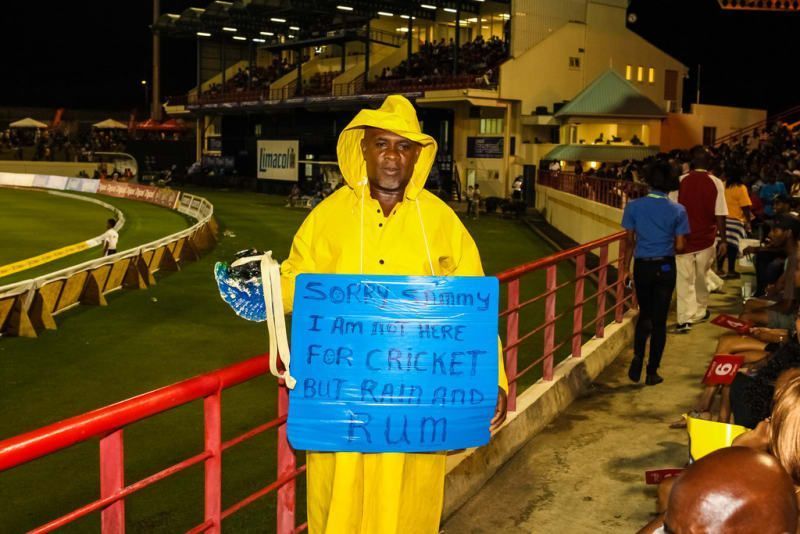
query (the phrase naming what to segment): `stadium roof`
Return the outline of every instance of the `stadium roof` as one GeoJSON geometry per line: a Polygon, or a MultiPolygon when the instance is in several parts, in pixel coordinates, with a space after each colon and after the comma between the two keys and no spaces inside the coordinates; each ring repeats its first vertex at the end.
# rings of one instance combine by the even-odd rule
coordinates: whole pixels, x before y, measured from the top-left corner
{"type": "Polygon", "coordinates": [[[614,70],[610,69],[594,81],[557,112],[555,116],[559,118],[574,116],[595,117],[645,118],[663,118],[667,115],[659,106],[643,94],[614,70]]]}
{"type": "MultiPolygon", "coordinates": [[[[281,36],[285,39],[308,39],[325,37],[329,31],[354,28],[375,17],[396,17],[407,21],[409,17],[433,20],[446,9],[448,13],[454,13],[457,8],[465,15],[480,13],[483,0],[253,0],[237,0],[231,1],[215,0],[206,7],[191,7],[178,14],[163,14],[153,26],[154,31],[177,37],[193,38],[217,36],[225,34],[236,35],[257,42],[279,41],[281,36]]],[[[510,4],[510,0],[494,0],[499,3],[510,4]]]]}
{"type": "Polygon", "coordinates": [[[548,160],[579,161],[618,162],[626,160],[642,160],[655,155],[659,152],[658,147],[652,146],[638,146],[624,145],[620,146],[608,145],[559,145],[546,154],[543,159],[548,160]]]}

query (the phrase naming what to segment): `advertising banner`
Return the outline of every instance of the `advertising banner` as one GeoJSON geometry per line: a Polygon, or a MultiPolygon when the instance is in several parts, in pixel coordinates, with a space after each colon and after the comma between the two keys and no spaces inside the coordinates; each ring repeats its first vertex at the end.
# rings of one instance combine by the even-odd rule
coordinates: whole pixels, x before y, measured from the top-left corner
{"type": "Polygon", "coordinates": [[[375,452],[416,452],[452,450],[483,445],[490,439],[489,427],[495,408],[498,389],[498,279],[490,277],[426,277],[300,274],[296,279],[292,329],[291,371],[298,384],[290,392],[288,436],[293,447],[301,450],[375,452]]]}
{"type": "Polygon", "coordinates": [[[124,182],[118,182],[110,180],[101,180],[97,192],[103,194],[114,197],[125,198],[152,203],[169,208],[174,208],[179,196],[179,191],[169,189],[124,182]]]}
{"type": "Polygon", "coordinates": [[[257,143],[257,177],[260,179],[265,179],[289,181],[298,181],[298,167],[299,141],[295,140],[259,140],[257,143]]]}

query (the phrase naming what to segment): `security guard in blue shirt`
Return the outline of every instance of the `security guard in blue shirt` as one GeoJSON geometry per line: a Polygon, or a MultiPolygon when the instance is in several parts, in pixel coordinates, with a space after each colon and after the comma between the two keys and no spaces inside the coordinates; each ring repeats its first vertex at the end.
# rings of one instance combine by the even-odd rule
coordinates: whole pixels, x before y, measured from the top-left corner
{"type": "Polygon", "coordinates": [[[653,386],[664,381],[657,373],[666,342],[666,321],[676,282],[675,253],[684,248],[684,236],[690,232],[687,213],[684,207],[668,198],[667,193],[678,188],[677,172],[668,163],[658,161],[645,166],[644,176],[651,189],[648,195],[628,203],[624,209],[622,225],[627,232],[627,244],[623,261],[622,277],[626,280],[630,279],[629,269],[631,257],[634,256],[633,280],[639,307],[634,343],[634,356],[629,369],[629,377],[634,383],[640,380],[644,362],[645,350],[648,338],[650,339],[650,350],[645,383],[653,386]]]}

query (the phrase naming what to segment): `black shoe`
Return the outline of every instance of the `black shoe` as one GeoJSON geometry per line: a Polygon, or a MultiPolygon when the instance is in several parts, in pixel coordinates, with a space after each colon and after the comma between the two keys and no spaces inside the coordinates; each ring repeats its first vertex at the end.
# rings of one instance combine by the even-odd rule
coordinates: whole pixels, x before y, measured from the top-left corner
{"type": "Polygon", "coordinates": [[[678,323],[676,327],[676,332],[679,333],[687,333],[691,331],[691,323],[686,322],[688,323],[678,323]]]}
{"type": "Polygon", "coordinates": [[[692,324],[695,324],[707,321],[710,317],[711,313],[709,309],[707,309],[703,317],[699,319],[692,321],[692,324]]]}
{"type": "Polygon", "coordinates": [[[650,373],[648,371],[645,381],[645,385],[651,386],[659,384],[665,380],[656,372],[650,373]]]}
{"type": "Polygon", "coordinates": [[[726,280],[730,280],[739,279],[741,278],[741,274],[737,272],[732,272],[724,275],[722,278],[726,280]]]}
{"type": "Polygon", "coordinates": [[[634,357],[631,362],[629,367],[628,374],[629,378],[632,382],[637,383],[640,381],[643,367],[643,358],[638,357],[634,357]]]}

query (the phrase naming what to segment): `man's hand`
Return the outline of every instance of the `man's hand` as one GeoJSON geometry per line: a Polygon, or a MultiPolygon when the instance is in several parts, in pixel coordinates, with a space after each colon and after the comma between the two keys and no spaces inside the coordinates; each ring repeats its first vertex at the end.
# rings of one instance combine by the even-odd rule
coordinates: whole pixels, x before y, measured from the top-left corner
{"type": "Polygon", "coordinates": [[[490,423],[490,432],[497,430],[505,421],[507,414],[507,394],[503,389],[498,387],[498,393],[495,413],[490,423]]]}

